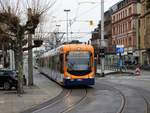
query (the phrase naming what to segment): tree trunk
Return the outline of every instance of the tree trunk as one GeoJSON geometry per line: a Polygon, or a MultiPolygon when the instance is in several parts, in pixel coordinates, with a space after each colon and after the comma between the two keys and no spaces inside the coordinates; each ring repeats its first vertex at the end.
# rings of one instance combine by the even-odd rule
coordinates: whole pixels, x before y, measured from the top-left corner
{"type": "Polygon", "coordinates": [[[14,51],[15,63],[15,70],[19,71],[18,70],[18,64],[17,55],[16,51],[14,51]]]}
{"type": "Polygon", "coordinates": [[[23,58],[22,43],[23,35],[20,34],[22,33],[18,33],[17,40],[17,46],[16,51],[17,49],[16,53],[17,51],[16,55],[17,53],[16,57],[17,56],[16,60],[19,60],[17,61],[18,75],[18,86],[17,90],[19,94],[23,94],[23,58]]]}
{"type": "MultiPolygon", "coordinates": [[[[32,56],[32,49],[29,49],[28,52],[28,82],[29,80],[28,84],[29,86],[33,86],[33,69],[32,56]]],[[[28,37],[28,47],[32,46],[32,34],[33,33],[29,32],[28,37]]],[[[31,21],[32,11],[32,10],[30,7],[28,10],[28,21],[31,21]]]]}
{"type": "MultiPolygon", "coordinates": [[[[34,85],[33,80],[33,60],[32,53],[32,49],[29,49],[28,52],[28,82],[29,80],[28,84],[29,86],[33,86],[34,85]]],[[[28,47],[32,46],[32,34],[29,34],[28,37],[28,47]]]]}

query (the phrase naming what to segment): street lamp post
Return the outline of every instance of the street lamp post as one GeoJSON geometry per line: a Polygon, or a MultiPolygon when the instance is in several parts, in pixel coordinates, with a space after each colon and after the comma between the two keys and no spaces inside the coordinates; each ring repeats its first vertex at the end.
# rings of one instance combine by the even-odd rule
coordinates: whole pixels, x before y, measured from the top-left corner
{"type": "Polygon", "coordinates": [[[66,24],[66,31],[67,41],[68,43],[68,12],[70,12],[70,9],[64,9],[64,12],[66,12],[66,19],[67,17],[66,24]]]}
{"type": "Polygon", "coordinates": [[[57,27],[56,40],[56,46],[58,46],[59,42],[58,44],[59,32],[59,27],[62,26],[57,24],[56,27],[57,27]]]}
{"type": "MultiPolygon", "coordinates": [[[[101,48],[104,49],[104,0],[101,0],[101,48]]],[[[101,59],[101,75],[104,76],[104,62],[105,58],[103,56],[101,59]]]]}

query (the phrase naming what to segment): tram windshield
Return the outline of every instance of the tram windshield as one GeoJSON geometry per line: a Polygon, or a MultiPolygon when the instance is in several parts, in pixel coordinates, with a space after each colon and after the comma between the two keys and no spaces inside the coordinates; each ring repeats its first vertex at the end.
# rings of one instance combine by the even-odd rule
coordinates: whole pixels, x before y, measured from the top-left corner
{"type": "Polygon", "coordinates": [[[91,56],[90,52],[86,51],[70,51],[72,52],[68,52],[66,59],[67,58],[66,62],[67,60],[67,71],[72,74],[76,75],[80,75],[89,73],[91,70],[91,61],[90,56],[91,56]]]}

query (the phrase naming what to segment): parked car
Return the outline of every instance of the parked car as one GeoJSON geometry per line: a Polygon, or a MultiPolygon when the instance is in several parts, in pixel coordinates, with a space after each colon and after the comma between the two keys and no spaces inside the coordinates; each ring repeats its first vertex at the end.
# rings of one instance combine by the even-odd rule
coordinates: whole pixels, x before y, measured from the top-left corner
{"type": "MultiPolygon", "coordinates": [[[[17,72],[14,70],[4,69],[0,69],[0,87],[2,87],[6,90],[8,90],[12,88],[13,87],[15,87],[17,90],[18,77],[17,72]]],[[[23,80],[24,82],[24,86],[26,84],[26,80],[25,75],[23,80]]]]}

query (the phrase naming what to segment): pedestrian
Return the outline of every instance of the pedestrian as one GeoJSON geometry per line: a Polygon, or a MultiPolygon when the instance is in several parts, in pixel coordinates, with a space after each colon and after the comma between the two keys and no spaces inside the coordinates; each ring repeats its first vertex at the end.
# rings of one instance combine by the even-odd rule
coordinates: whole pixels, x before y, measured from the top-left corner
{"type": "Polygon", "coordinates": [[[140,76],[141,74],[140,64],[139,63],[136,67],[135,71],[135,75],[140,76]]]}

